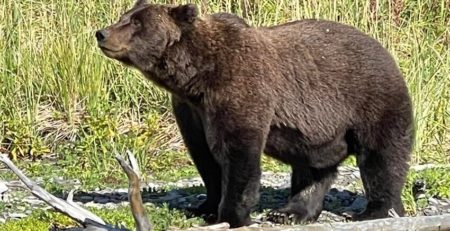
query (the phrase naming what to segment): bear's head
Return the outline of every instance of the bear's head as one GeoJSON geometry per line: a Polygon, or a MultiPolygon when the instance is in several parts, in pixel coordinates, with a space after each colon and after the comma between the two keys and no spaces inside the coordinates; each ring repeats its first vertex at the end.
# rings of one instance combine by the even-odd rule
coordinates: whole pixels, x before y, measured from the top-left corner
{"type": "Polygon", "coordinates": [[[120,61],[125,64],[133,66],[143,71],[148,70],[154,66],[160,59],[166,50],[175,43],[180,40],[182,33],[192,27],[193,24],[197,17],[198,11],[196,6],[191,4],[175,6],[171,5],[164,5],[150,4],[143,0],[138,0],[132,9],[128,11],[120,17],[119,21],[103,29],[97,31],[95,35],[97,39],[98,45],[104,54],[109,57],[120,61]]]}

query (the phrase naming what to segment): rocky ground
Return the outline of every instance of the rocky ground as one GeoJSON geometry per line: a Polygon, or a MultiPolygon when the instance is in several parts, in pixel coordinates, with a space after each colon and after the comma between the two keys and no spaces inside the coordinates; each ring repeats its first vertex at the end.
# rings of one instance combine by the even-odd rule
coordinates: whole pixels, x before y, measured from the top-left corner
{"type": "MultiPolygon", "coordinates": [[[[318,222],[346,221],[347,214],[357,213],[363,210],[367,202],[363,196],[358,168],[346,167],[340,167],[338,177],[331,189],[326,196],[324,202],[324,210],[319,218],[318,222]]],[[[167,203],[171,208],[182,209],[199,203],[206,198],[200,177],[173,182],[153,182],[144,187],[143,198],[144,202],[158,204],[167,203]]],[[[49,208],[46,204],[31,195],[28,190],[23,188],[22,183],[18,181],[0,182],[0,222],[6,222],[11,219],[20,219],[25,217],[37,208],[49,208]],[[2,190],[2,186],[6,185],[9,190],[2,190]]],[[[265,222],[265,212],[271,209],[280,207],[285,203],[289,194],[290,180],[290,173],[280,173],[264,172],[262,178],[261,201],[258,206],[254,218],[259,223],[273,225],[269,222],[265,222]]],[[[127,205],[127,188],[122,189],[101,189],[87,192],[81,191],[74,194],[74,201],[87,207],[104,207],[113,208],[122,205],[127,205]]],[[[426,198],[421,190],[422,182],[416,182],[416,197],[428,204],[419,210],[417,215],[426,216],[450,213],[450,199],[426,198]]],[[[59,184],[72,185],[75,189],[80,183],[76,180],[66,180],[55,178],[55,182],[59,184]]],[[[57,195],[64,198],[68,195],[57,195]]],[[[43,180],[35,179],[39,183],[43,180]]]]}

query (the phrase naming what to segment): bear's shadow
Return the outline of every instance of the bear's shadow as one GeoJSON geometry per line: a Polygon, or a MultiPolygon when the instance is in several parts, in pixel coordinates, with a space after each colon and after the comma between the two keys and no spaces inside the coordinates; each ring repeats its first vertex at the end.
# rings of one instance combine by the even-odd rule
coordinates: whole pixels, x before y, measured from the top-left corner
{"type": "MultiPolygon", "coordinates": [[[[192,207],[196,206],[206,199],[206,189],[202,186],[193,186],[173,189],[169,190],[161,190],[155,191],[144,188],[142,192],[142,198],[144,203],[150,203],[158,207],[162,207],[166,205],[171,209],[186,212],[186,208],[192,207]]],[[[323,202],[323,209],[336,215],[341,216],[346,213],[358,213],[365,209],[367,202],[364,195],[349,191],[332,188],[326,195],[323,202]]],[[[255,212],[261,213],[281,207],[287,203],[290,193],[290,188],[261,187],[260,192],[260,201],[254,209],[255,212]]],[[[128,195],[126,191],[98,192],[89,192],[79,191],[74,194],[73,199],[74,202],[103,204],[117,204],[128,201],[128,195]]],[[[67,193],[57,196],[63,198],[67,198],[67,193]]]]}

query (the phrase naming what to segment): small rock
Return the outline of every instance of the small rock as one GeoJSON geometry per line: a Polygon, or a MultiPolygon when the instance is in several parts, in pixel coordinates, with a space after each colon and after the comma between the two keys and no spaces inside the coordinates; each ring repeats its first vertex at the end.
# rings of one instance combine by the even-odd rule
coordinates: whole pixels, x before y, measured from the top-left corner
{"type": "Polygon", "coordinates": [[[110,203],[106,203],[104,207],[107,208],[112,209],[117,207],[118,206],[114,203],[108,202],[110,203]]]}
{"type": "Polygon", "coordinates": [[[170,191],[168,194],[162,197],[158,198],[158,201],[160,201],[164,202],[173,200],[178,198],[182,196],[176,191],[170,191]]]}
{"type": "Polygon", "coordinates": [[[368,203],[366,198],[362,197],[357,197],[353,202],[350,207],[352,210],[353,211],[358,213],[361,212],[366,208],[367,204],[368,203]]]}
{"type": "Polygon", "coordinates": [[[26,217],[27,215],[24,213],[13,213],[9,214],[9,217],[13,219],[21,219],[26,217]]]}
{"type": "Polygon", "coordinates": [[[24,212],[26,209],[26,207],[24,206],[16,206],[15,209],[21,212],[24,212]]]}
{"type": "Polygon", "coordinates": [[[1,181],[0,182],[0,201],[7,201],[7,195],[8,187],[7,187],[5,182],[1,181]]]}
{"type": "Polygon", "coordinates": [[[83,203],[84,203],[92,201],[94,198],[92,196],[86,195],[84,195],[79,198],[83,203]]]}
{"type": "Polygon", "coordinates": [[[416,200],[421,199],[427,198],[426,197],[426,195],[424,194],[417,194],[416,196],[416,200]]]}
{"type": "Polygon", "coordinates": [[[8,187],[6,186],[6,182],[2,181],[0,181],[0,194],[2,194],[6,192],[7,190],[8,192],[8,187]]]}
{"type": "Polygon", "coordinates": [[[30,198],[26,200],[28,204],[29,203],[32,207],[46,203],[36,198],[30,198]]]}
{"type": "MultiPolygon", "coordinates": [[[[147,186],[148,190],[151,191],[157,191],[160,187],[160,186],[154,183],[148,183],[147,186]]],[[[125,192],[128,192],[128,190],[125,190],[125,192]]]]}
{"type": "Polygon", "coordinates": [[[207,196],[206,194],[200,194],[198,195],[197,195],[196,199],[201,200],[206,200],[207,196]]]}
{"type": "Polygon", "coordinates": [[[423,213],[427,216],[431,216],[438,215],[439,213],[438,209],[437,208],[433,206],[430,206],[424,210],[423,213]]]}
{"type": "Polygon", "coordinates": [[[0,219],[0,223],[5,223],[7,221],[5,219],[1,218],[0,219]]]}
{"type": "Polygon", "coordinates": [[[9,182],[8,183],[9,187],[11,188],[15,187],[19,187],[23,186],[23,183],[20,181],[11,181],[9,182]]]}
{"type": "Polygon", "coordinates": [[[426,182],[423,180],[418,179],[413,183],[412,190],[413,194],[415,198],[418,198],[418,195],[423,194],[426,192],[426,182]]]}
{"type": "Polygon", "coordinates": [[[123,194],[127,194],[128,193],[128,189],[122,188],[118,189],[115,191],[122,195],[123,194]]]}
{"type": "MultiPolygon", "coordinates": [[[[119,204],[122,206],[129,206],[130,203],[127,201],[123,201],[119,204]]],[[[151,204],[149,202],[145,202],[144,204],[151,204]]]]}
{"type": "Polygon", "coordinates": [[[98,208],[99,207],[98,204],[97,204],[92,201],[85,203],[84,206],[89,207],[93,207],[98,208]]]}
{"type": "Polygon", "coordinates": [[[121,201],[123,201],[117,198],[110,198],[110,203],[117,203],[121,201]]]}
{"type": "Polygon", "coordinates": [[[428,201],[430,205],[439,205],[440,204],[438,200],[434,198],[430,197],[432,198],[428,198],[428,201]]]}
{"type": "Polygon", "coordinates": [[[336,188],[331,188],[329,191],[329,193],[334,195],[335,194],[339,192],[340,191],[336,188]]]}
{"type": "Polygon", "coordinates": [[[338,199],[342,201],[343,200],[349,199],[351,196],[348,192],[347,190],[343,190],[345,191],[341,191],[335,194],[335,195],[338,199]]]}
{"type": "Polygon", "coordinates": [[[351,203],[349,199],[344,199],[346,200],[341,201],[341,205],[346,207],[351,205],[351,203]]]}
{"type": "Polygon", "coordinates": [[[102,196],[96,196],[95,198],[94,196],[94,201],[95,203],[104,204],[108,203],[110,201],[109,198],[102,196]]]}
{"type": "Polygon", "coordinates": [[[324,198],[324,202],[327,203],[332,203],[332,202],[337,200],[338,199],[334,196],[329,194],[326,194],[324,198]]]}
{"type": "Polygon", "coordinates": [[[322,223],[337,222],[343,221],[346,219],[343,217],[327,211],[322,211],[318,220],[318,223],[322,223]]]}

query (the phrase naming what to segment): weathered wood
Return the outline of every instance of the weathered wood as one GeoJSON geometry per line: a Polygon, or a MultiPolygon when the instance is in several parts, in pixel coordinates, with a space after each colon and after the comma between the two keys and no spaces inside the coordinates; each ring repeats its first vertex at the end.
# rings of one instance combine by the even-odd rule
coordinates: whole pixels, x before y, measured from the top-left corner
{"type": "MultiPolygon", "coordinates": [[[[313,224],[301,226],[302,225],[291,226],[265,227],[244,227],[233,229],[201,229],[205,231],[253,231],[450,231],[450,214],[446,215],[415,217],[388,218],[358,222],[340,223],[318,224],[313,224]]],[[[191,229],[194,230],[201,230],[199,229],[191,229]]]]}
{"type": "Polygon", "coordinates": [[[30,189],[32,194],[45,202],[60,212],[65,214],[78,222],[82,224],[88,219],[97,223],[104,225],[105,223],[103,220],[94,214],[78,206],[74,206],[74,205],[54,196],[32,181],[22,173],[22,171],[16,167],[8,157],[8,156],[4,154],[0,154],[0,162],[3,162],[14,174],[18,176],[20,180],[24,183],[26,187],[30,189]]]}
{"type": "Polygon", "coordinates": [[[128,196],[132,213],[134,218],[137,231],[146,231],[153,230],[149,219],[143,204],[142,198],[140,190],[140,173],[138,163],[136,159],[131,152],[127,151],[128,157],[130,164],[127,163],[120,155],[116,155],[116,158],[122,168],[126,174],[129,180],[128,196]]]}
{"type": "Polygon", "coordinates": [[[120,228],[116,228],[112,226],[106,224],[101,218],[87,210],[78,205],[72,201],[73,195],[73,191],[70,192],[68,198],[68,202],[54,196],[38,185],[23,174],[21,170],[16,167],[6,154],[0,153],[0,162],[4,163],[13,173],[19,177],[19,178],[31,192],[35,196],[48,204],[59,212],[69,217],[85,227],[84,231],[124,231],[125,229],[120,228]]]}

